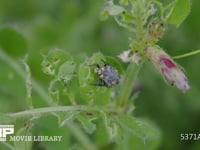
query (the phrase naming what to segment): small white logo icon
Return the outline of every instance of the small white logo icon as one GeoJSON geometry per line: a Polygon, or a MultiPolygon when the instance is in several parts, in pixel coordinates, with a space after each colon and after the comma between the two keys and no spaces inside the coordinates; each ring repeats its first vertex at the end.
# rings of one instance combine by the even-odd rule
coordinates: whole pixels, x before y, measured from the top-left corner
{"type": "Polygon", "coordinates": [[[0,141],[6,141],[6,136],[10,134],[14,134],[14,125],[0,125],[0,141]]]}

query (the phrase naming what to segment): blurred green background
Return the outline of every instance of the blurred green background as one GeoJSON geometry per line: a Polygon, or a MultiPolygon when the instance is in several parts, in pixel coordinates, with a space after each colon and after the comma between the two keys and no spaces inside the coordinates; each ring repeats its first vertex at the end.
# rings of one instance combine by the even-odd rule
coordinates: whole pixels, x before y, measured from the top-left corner
{"type": "MultiPolygon", "coordinates": [[[[40,66],[42,59],[41,52],[54,47],[64,49],[82,61],[86,55],[90,56],[95,52],[100,51],[106,55],[116,57],[124,50],[128,49],[128,38],[131,34],[116,24],[112,18],[105,21],[100,21],[100,13],[104,5],[104,0],[95,1],[91,0],[10,0],[0,0],[0,28],[11,27],[21,34],[25,43],[22,47],[18,46],[14,47],[11,46],[7,53],[16,59],[24,57],[24,50],[29,54],[29,62],[33,76],[44,85],[49,82],[49,77],[43,74],[40,66]]],[[[134,115],[148,118],[154,122],[161,129],[163,137],[159,149],[166,150],[172,149],[181,150],[185,149],[190,150],[200,150],[200,140],[196,141],[180,141],[180,133],[200,133],[200,70],[199,65],[200,59],[200,55],[190,57],[177,60],[180,65],[183,66],[188,77],[191,89],[185,93],[183,93],[174,87],[167,85],[149,62],[146,63],[139,74],[139,82],[141,87],[141,91],[138,98],[135,102],[136,107],[134,115]]],[[[192,0],[191,12],[188,17],[178,29],[173,26],[168,26],[166,33],[159,43],[170,55],[174,56],[198,49],[200,48],[200,23],[199,19],[200,11],[199,7],[200,5],[200,0],[192,0]]],[[[0,60],[0,66],[1,70],[0,77],[0,112],[13,112],[23,110],[26,108],[24,100],[26,95],[24,82],[13,70],[0,60]]],[[[41,106],[45,105],[36,98],[35,105],[41,106]]],[[[55,130],[56,134],[63,132],[55,130]]],[[[39,120],[38,125],[43,126],[39,120]]],[[[68,143],[63,143],[64,148],[68,143]]],[[[69,138],[67,133],[65,139],[69,138]]],[[[50,118],[49,121],[56,118],[50,118]]],[[[45,132],[45,129],[40,131],[45,132]]]]}

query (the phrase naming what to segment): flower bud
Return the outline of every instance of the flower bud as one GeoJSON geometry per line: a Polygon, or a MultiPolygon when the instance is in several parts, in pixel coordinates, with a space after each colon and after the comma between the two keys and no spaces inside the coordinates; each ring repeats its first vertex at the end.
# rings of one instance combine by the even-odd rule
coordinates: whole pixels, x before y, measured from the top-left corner
{"type": "Polygon", "coordinates": [[[166,53],[161,49],[158,47],[150,47],[146,49],[146,52],[147,56],[150,60],[152,62],[162,75],[166,81],[172,85],[174,85],[179,89],[185,92],[186,91],[190,88],[189,83],[188,85],[188,80],[182,68],[174,62],[172,58],[166,53]]]}

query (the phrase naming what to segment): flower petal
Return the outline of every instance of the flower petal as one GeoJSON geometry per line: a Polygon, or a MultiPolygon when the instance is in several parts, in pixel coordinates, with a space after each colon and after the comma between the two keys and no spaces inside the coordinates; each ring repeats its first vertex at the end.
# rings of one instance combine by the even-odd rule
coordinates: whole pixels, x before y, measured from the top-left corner
{"type": "Polygon", "coordinates": [[[188,85],[188,80],[184,72],[180,66],[176,64],[170,56],[161,49],[158,47],[150,47],[146,49],[146,53],[151,62],[152,62],[162,75],[167,82],[172,85],[174,85],[179,89],[185,92],[186,91],[190,88],[189,83],[188,85]]]}

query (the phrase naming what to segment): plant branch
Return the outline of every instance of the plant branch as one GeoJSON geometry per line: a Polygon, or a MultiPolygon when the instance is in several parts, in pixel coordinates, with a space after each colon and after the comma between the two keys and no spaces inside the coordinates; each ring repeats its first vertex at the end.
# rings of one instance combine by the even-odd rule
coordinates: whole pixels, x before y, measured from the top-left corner
{"type": "Polygon", "coordinates": [[[200,53],[200,50],[197,50],[187,53],[181,55],[175,56],[172,58],[177,59],[182,58],[194,55],[200,53]]]}
{"type": "Polygon", "coordinates": [[[10,113],[9,116],[16,118],[20,118],[34,115],[38,114],[42,114],[56,112],[60,112],[77,111],[94,111],[101,112],[103,110],[109,112],[115,111],[110,108],[101,107],[91,106],[77,105],[75,106],[54,106],[50,107],[36,108],[31,109],[19,112],[14,113],[10,113]]]}
{"type": "Polygon", "coordinates": [[[117,106],[120,107],[124,108],[127,103],[128,100],[133,88],[134,82],[141,67],[142,63],[138,64],[140,65],[138,66],[132,62],[131,62],[127,69],[123,82],[123,83],[120,88],[120,94],[118,95],[117,102],[117,106]]]}

